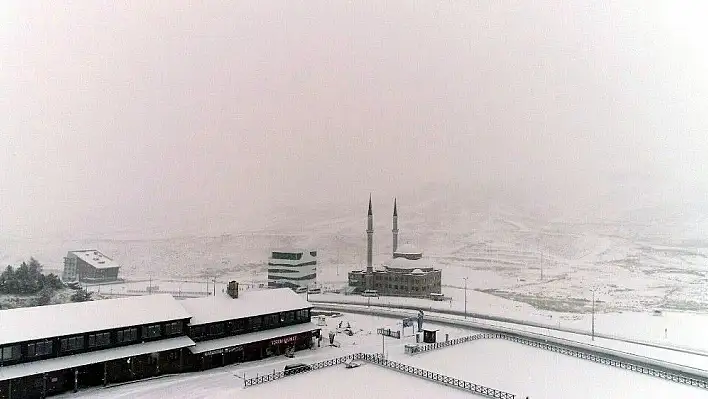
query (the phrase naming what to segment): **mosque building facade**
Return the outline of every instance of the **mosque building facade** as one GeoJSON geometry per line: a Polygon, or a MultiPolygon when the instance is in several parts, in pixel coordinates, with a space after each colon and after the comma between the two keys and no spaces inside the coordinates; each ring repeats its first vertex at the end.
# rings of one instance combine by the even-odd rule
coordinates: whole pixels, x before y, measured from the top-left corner
{"type": "Polygon", "coordinates": [[[367,266],[365,270],[355,270],[348,273],[348,284],[352,293],[376,292],[378,295],[429,298],[433,294],[441,294],[441,270],[434,268],[429,260],[423,257],[423,253],[410,244],[405,244],[398,248],[398,217],[396,200],[394,200],[393,221],[393,249],[392,258],[383,264],[381,268],[373,269],[373,213],[370,197],[367,219],[367,266]]]}

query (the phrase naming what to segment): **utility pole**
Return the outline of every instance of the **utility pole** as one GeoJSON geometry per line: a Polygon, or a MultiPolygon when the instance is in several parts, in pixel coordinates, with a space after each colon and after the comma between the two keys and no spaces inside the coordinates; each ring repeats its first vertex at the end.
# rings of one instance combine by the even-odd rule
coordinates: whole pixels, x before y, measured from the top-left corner
{"type": "Polygon", "coordinates": [[[592,339],[594,342],[595,326],[595,290],[593,287],[592,294],[592,326],[591,324],[592,332],[592,339]]]}
{"type": "Polygon", "coordinates": [[[382,330],[382,335],[381,333],[382,339],[382,357],[385,357],[385,336],[382,330]]]}
{"type": "Polygon", "coordinates": [[[214,294],[212,295],[216,296],[216,277],[214,277],[213,282],[213,292],[214,294]]]}
{"type": "Polygon", "coordinates": [[[467,283],[468,277],[464,277],[463,279],[465,282],[464,291],[465,289],[465,299],[464,306],[465,316],[465,320],[467,317],[467,283]]]}

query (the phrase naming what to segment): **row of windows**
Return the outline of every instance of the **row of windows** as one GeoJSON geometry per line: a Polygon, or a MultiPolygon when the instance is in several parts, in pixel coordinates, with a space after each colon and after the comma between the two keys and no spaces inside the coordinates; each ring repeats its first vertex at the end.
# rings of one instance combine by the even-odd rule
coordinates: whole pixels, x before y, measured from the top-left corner
{"type": "Polygon", "coordinates": [[[135,328],[130,328],[122,330],[117,331],[117,342],[120,343],[124,343],[131,342],[137,340],[137,328],[133,327],[135,328]]]}
{"type": "Polygon", "coordinates": [[[92,348],[97,347],[105,346],[110,344],[110,333],[104,332],[105,333],[94,334],[90,334],[88,340],[88,346],[92,348]]]}
{"type": "Polygon", "coordinates": [[[172,322],[165,325],[165,335],[169,336],[181,333],[183,329],[182,328],[182,322],[176,321],[178,322],[172,322]]]}
{"type": "Polygon", "coordinates": [[[0,349],[0,361],[6,361],[18,359],[20,356],[20,349],[19,345],[13,345],[11,346],[7,346],[0,349]]]}
{"type": "Polygon", "coordinates": [[[380,277],[379,279],[385,281],[411,281],[415,282],[430,281],[436,281],[440,279],[439,276],[433,276],[429,275],[423,276],[418,276],[412,275],[414,276],[404,275],[397,275],[385,275],[380,277]]]}
{"type": "Polygon", "coordinates": [[[225,330],[224,324],[220,323],[217,324],[209,325],[208,334],[211,336],[220,335],[224,334],[225,330]]]}
{"type": "Polygon", "coordinates": [[[230,321],[223,323],[217,323],[206,326],[190,326],[190,336],[195,339],[201,339],[205,337],[213,337],[231,334],[239,334],[245,332],[251,332],[274,328],[283,325],[289,325],[295,323],[296,321],[300,322],[309,321],[310,316],[308,308],[302,310],[285,312],[261,316],[257,316],[246,319],[239,319],[230,321]]]}
{"type": "Polygon", "coordinates": [[[40,342],[28,344],[28,356],[31,357],[38,356],[42,356],[51,354],[53,349],[53,345],[52,341],[43,341],[45,342],[40,342]]]}
{"type": "MultiPolygon", "coordinates": [[[[98,348],[110,345],[113,341],[110,332],[89,334],[86,341],[86,336],[82,335],[62,338],[58,341],[60,352],[73,352],[86,349],[87,342],[88,348],[98,348]]],[[[51,355],[54,351],[54,341],[50,340],[40,341],[27,344],[26,356],[29,358],[51,355]]],[[[0,362],[14,361],[23,357],[20,344],[16,344],[2,347],[0,347],[0,362]]],[[[133,327],[116,331],[116,343],[122,344],[137,341],[138,337],[138,327],[133,327]]],[[[166,336],[176,335],[183,332],[183,322],[179,321],[165,324],[164,330],[166,336]]],[[[161,324],[157,324],[149,326],[143,327],[143,338],[153,338],[161,336],[161,324]]]]}
{"type": "Polygon", "coordinates": [[[142,328],[142,338],[144,339],[155,338],[160,336],[161,334],[161,329],[159,324],[155,325],[152,325],[145,327],[142,328]]]}
{"type": "Polygon", "coordinates": [[[375,284],[375,288],[380,288],[399,289],[413,291],[424,291],[424,292],[432,289],[436,287],[431,285],[415,286],[410,286],[394,284],[375,284]]]}
{"type": "Polygon", "coordinates": [[[61,339],[61,351],[72,351],[82,349],[84,348],[84,336],[76,336],[78,337],[73,337],[61,339]]]}

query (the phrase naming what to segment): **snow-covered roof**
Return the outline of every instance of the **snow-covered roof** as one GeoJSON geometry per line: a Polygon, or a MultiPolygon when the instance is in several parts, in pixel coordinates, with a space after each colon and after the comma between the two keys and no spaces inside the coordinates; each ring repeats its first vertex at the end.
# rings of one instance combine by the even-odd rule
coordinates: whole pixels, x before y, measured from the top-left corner
{"type": "Polygon", "coordinates": [[[97,250],[79,250],[77,251],[70,251],[69,253],[74,255],[81,259],[95,268],[100,269],[120,267],[114,260],[108,257],[97,250]]]}
{"type": "Polygon", "coordinates": [[[186,319],[190,316],[170,294],[159,294],[121,298],[23,308],[0,310],[0,345],[11,343],[84,333],[172,320],[186,319]]]}
{"type": "Polygon", "coordinates": [[[239,292],[239,297],[234,299],[223,293],[208,297],[184,299],[180,303],[192,317],[190,324],[196,325],[267,314],[313,307],[309,302],[289,288],[281,288],[277,289],[270,289],[239,292]]]}
{"type": "Polygon", "coordinates": [[[403,245],[399,247],[398,247],[395,253],[400,254],[410,255],[417,254],[422,254],[422,252],[418,250],[415,246],[409,243],[407,243],[403,245]]]}
{"type": "Polygon", "coordinates": [[[273,250],[269,259],[269,264],[295,265],[310,262],[317,262],[317,257],[310,254],[312,252],[316,252],[316,250],[294,249],[290,249],[286,250],[273,250]],[[273,258],[273,253],[296,254],[302,254],[299,260],[289,259],[273,258]]]}
{"type": "Polygon", "coordinates": [[[312,251],[316,251],[314,249],[294,248],[279,248],[277,249],[273,249],[272,252],[289,253],[308,253],[312,251]]]}
{"type": "Polygon", "coordinates": [[[193,347],[189,348],[192,353],[200,353],[256,342],[272,339],[280,337],[318,330],[321,329],[313,323],[309,322],[285,327],[244,334],[218,339],[199,342],[193,347]]]}
{"type": "Polygon", "coordinates": [[[0,381],[65,369],[112,360],[145,354],[193,346],[195,344],[188,336],[175,337],[177,338],[166,339],[102,350],[32,362],[0,367],[0,381]]]}

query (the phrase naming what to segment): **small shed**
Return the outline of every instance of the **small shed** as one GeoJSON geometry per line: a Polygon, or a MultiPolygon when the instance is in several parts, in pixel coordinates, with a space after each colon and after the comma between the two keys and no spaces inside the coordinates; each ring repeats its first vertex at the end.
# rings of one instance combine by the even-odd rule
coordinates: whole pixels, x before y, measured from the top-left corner
{"type": "Polygon", "coordinates": [[[430,330],[424,329],[423,332],[423,342],[426,343],[436,343],[436,339],[437,331],[439,330],[430,330]]]}

